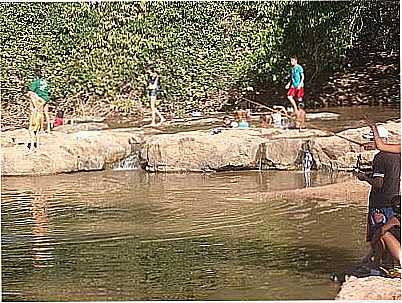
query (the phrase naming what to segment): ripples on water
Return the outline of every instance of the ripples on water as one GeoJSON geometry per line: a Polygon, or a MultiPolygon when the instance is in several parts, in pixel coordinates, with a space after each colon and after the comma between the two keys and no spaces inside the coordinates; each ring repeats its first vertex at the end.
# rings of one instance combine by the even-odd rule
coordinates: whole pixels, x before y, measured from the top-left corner
{"type": "MultiPolygon", "coordinates": [[[[260,193],[304,187],[303,173],[287,172],[248,172],[201,174],[147,174],[140,171],[101,172],[28,178],[4,178],[2,184],[2,286],[4,300],[55,300],[60,301],[177,299],[220,300],[333,299],[337,288],[329,280],[330,272],[341,271],[364,255],[366,249],[363,236],[365,207],[343,201],[302,201],[258,198],[260,193]]],[[[313,174],[312,185],[324,184],[346,179],[346,175],[313,174]]]]}

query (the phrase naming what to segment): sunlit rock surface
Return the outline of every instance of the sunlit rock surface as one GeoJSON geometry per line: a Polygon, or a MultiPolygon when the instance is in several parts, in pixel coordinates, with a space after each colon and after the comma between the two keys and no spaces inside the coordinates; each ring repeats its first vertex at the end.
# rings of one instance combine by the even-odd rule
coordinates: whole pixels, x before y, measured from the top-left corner
{"type": "Polygon", "coordinates": [[[55,131],[49,134],[40,134],[40,145],[37,151],[28,153],[26,144],[29,140],[29,135],[27,130],[16,130],[2,135],[1,171],[2,175],[37,175],[106,169],[115,163],[130,156],[130,155],[139,153],[139,149],[143,141],[143,136],[140,132],[120,131],[109,130],[105,131],[81,131],[69,134],[55,131]]]}
{"type": "Polygon", "coordinates": [[[357,278],[351,275],[342,285],[341,289],[336,298],[336,300],[395,300],[401,300],[401,278],[386,278],[378,276],[372,276],[361,278],[357,278]]]}
{"type": "MultiPolygon", "coordinates": [[[[207,131],[196,131],[173,134],[163,134],[151,137],[147,139],[141,153],[144,169],[154,172],[229,170],[227,169],[278,169],[287,170],[302,169],[303,149],[308,144],[314,160],[314,169],[344,170],[351,170],[355,166],[358,153],[362,158],[362,165],[369,165],[377,150],[366,151],[359,143],[364,143],[362,134],[368,132],[368,127],[348,130],[335,135],[333,133],[312,129],[300,130],[266,129],[223,129],[218,133],[207,131]]],[[[389,122],[390,129],[394,129],[394,141],[398,139],[399,130],[396,126],[400,124],[389,122]]]]}
{"type": "MultiPolygon", "coordinates": [[[[27,153],[26,144],[29,140],[29,132],[24,129],[2,132],[1,137],[1,175],[34,175],[116,168],[116,163],[122,163],[130,156],[130,163],[137,163],[146,170],[151,172],[204,171],[216,171],[240,169],[264,169],[294,170],[302,169],[303,149],[308,145],[314,160],[313,169],[350,170],[355,166],[358,153],[362,156],[362,165],[369,165],[376,151],[365,151],[359,143],[363,143],[362,133],[368,132],[368,128],[350,129],[337,134],[313,129],[297,130],[288,130],[272,128],[266,129],[255,128],[247,129],[219,129],[215,132],[209,130],[181,132],[173,134],[167,134],[155,129],[103,129],[104,125],[100,123],[92,123],[87,125],[83,124],[76,129],[67,126],[57,129],[49,134],[40,134],[40,148],[34,153],[27,153]]],[[[400,123],[389,122],[385,126],[391,131],[391,141],[395,142],[399,141],[400,123]]]]}

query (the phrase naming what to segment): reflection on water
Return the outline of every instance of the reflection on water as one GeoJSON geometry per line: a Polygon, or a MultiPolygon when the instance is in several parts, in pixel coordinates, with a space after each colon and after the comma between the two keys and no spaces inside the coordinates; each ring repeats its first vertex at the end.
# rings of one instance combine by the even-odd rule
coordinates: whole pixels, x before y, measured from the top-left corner
{"type": "Polygon", "coordinates": [[[38,192],[35,193],[32,200],[32,207],[31,209],[33,221],[32,228],[32,232],[33,236],[32,240],[33,248],[32,246],[33,254],[33,267],[40,269],[46,267],[51,266],[52,254],[52,247],[45,244],[52,241],[47,237],[48,229],[48,217],[47,213],[49,198],[45,196],[42,189],[38,189],[38,192]]]}
{"type": "MultiPolygon", "coordinates": [[[[364,241],[364,207],[347,201],[268,199],[258,193],[305,187],[304,172],[232,172],[205,174],[148,174],[141,171],[109,171],[101,172],[28,178],[4,178],[2,184],[2,283],[3,299],[7,301],[27,301],[124,300],[177,299],[218,300],[333,299],[337,288],[329,279],[331,273],[342,271],[364,255],[366,248],[364,241]]],[[[310,183],[314,186],[345,180],[349,175],[322,174],[312,171],[310,183]]]]}
{"type": "Polygon", "coordinates": [[[309,170],[304,170],[304,187],[306,188],[311,187],[311,171],[309,170]]]}

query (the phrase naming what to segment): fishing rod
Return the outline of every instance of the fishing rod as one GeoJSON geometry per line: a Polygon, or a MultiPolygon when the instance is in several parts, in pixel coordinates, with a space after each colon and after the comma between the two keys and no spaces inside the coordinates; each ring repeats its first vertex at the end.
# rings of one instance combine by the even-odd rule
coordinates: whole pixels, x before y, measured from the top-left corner
{"type": "MultiPolygon", "coordinates": [[[[334,132],[326,129],[315,127],[311,127],[309,128],[318,130],[322,131],[325,131],[335,136],[348,141],[352,143],[356,144],[360,146],[364,146],[365,144],[349,138],[347,137],[345,137],[334,132]]],[[[242,99],[246,101],[267,109],[272,112],[278,113],[277,112],[279,111],[270,107],[255,101],[251,100],[248,99],[244,97],[239,97],[242,99]]],[[[284,115],[288,118],[293,119],[291,120],[296,120],[295,117],[290,116],[290,115],[284,113],[284,115]]]]}
{"type": "MultiPolygon", "coordinates": [[[[276,112],[274,113],[280,112],[280,110],[277,110],[265,105],[255,101],[253,101],[243,97],[239,97],[242,99],[246,101],[267,109],[272,112],[276,112]]],[[[295,118],[291,116],[286,113],[284,113],[285,116],[291,119],[295,120],[295,118]]]]}

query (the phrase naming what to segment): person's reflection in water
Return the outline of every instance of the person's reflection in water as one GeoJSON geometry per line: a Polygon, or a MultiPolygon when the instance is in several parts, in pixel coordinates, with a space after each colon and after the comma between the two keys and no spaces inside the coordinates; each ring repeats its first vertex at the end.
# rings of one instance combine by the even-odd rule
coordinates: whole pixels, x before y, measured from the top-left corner
{"type": "Polygon", "coordinates": [[[34,193],[34,197],[32,201],[32,210],[33,223],[32,227],[33,237],[33,267],[37,269],[45,268],[50,266],[49,261],[53,259],[52,254],[52,247],[49,247],[47,239],[48,227],[48,216],[47,212],[48,206],[48,202],[44,195],[42,189],[38,192],[34,193]]]}
{"type": "Polygon", "coordinates": [[[304,171],[304,187],[306,188],[311,186],[311,171],[304,171]]]}
{"type": "Polygon", "coordinates": [[[305,186],[306,188],[311,186],[311,168],[313,164],[313,159],[310,151],[307,144],[306,143],[307,147],[304,149],[303,156],[303,165],[305,186]]]}

